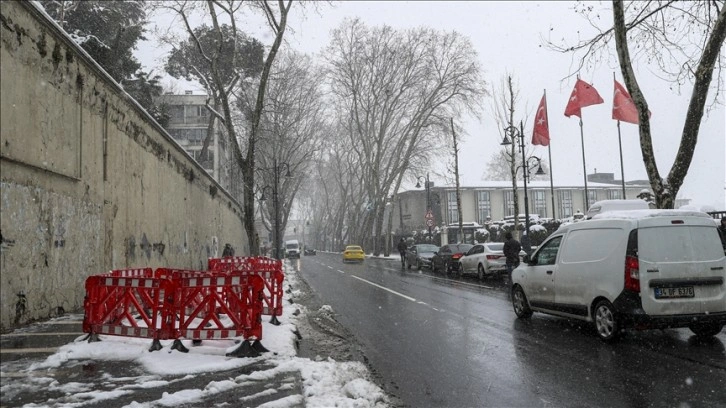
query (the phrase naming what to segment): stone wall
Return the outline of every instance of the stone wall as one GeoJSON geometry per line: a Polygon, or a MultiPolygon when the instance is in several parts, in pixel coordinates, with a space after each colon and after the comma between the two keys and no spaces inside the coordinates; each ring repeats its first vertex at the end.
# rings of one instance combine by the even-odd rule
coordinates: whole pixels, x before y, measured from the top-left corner
{"type": "Polygon", "coordinates": [[[168,267],[205,269],[208,256],[220,256],[225,243],[230,243],[240,253],[248,246],[242,222],[241,205],[224,190],[132,99],[36,6],[29,2],[2,1],[0,5],[0,184],[0,230],[2,243],[0,257],[0,330],[5,331],[31,320],[48,318],[83,306],[85,277],[115,269],[139,267],[168,267]]]}

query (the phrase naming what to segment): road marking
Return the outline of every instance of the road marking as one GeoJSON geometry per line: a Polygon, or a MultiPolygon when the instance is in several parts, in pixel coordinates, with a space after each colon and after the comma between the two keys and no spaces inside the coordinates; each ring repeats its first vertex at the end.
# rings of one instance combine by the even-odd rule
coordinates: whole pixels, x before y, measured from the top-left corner
{"type": "Polygon", "coordinates": [[[411,301],[416,302],[416,299],[413,298],[395,291],[367,280],[356,276],[355,275],[351,275],[352,277],[384,290],[385,290],[391,293],[399,296],[411,301]]]}
{"type": "Polygon", "coordinates": [[[334,269],[332,266],[328,265],[326,266],[330,269],[334,269]]]}
{"type": "Polygon", "coordinates": [[[336,271],[342,274],[345,274],[345,272],[341,270],[338,270],[336,271]]]}

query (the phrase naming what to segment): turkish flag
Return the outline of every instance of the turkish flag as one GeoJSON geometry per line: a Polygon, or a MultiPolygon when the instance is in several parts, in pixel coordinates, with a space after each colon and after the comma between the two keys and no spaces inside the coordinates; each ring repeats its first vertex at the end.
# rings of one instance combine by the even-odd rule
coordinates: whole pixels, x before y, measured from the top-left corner
{"type": "MultiPolygon", "coordinates": [[[[612,119],[639,125],[639,116],[637,108],[634,104],[631,97],[625,87],[616,80],[614,80],[614,93],[613,100],[612,119]]],[[[649,117],[651,116],[651,112],[649,110],[649,117]]]]}
{"type": "Polygon", "coordinates": [[[537,145],[548,146],[550,141],[546,101],[546,95],[543,95],[535,116],[534,126],[532,140],[532,145],[537,145]]]}
{"type": "Polygon", "coordinates": [[[581,118],[581,108],[592,105],[604,103],[602,98],[594,87],[578,78],[567,105],[564,114],[568,117],[575,115],[581,118]]]}

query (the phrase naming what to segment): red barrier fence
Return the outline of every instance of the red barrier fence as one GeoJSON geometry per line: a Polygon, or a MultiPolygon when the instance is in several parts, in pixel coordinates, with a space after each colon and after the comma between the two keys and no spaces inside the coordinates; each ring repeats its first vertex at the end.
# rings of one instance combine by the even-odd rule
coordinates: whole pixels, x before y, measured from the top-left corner
{"type": "Polygon", "coordinates": [[[265,282],[259,275],[230,272],[199,271],[159,268],[154,271],[150,268],[137,269],[115,270],[103,275],[90,276],[86,281],[85,313],[83,327],[90,341],[98,340],[98,334],[152,338],[153,342],[150,351],[161,349],[160,340],[175,339],[172,349],[188,351],[181,343],[181,338],[191,338],[196,342],[205,339],[217,339],[242,336],[245,340],[240,347],[227,355],[238,356],[255,356],[266,350],[259,342],[262,338],[262,328],[261,319],[265,282]],[[256,341],[252,345],[250,339],[256,341]]]}
{"type": "Polygon", "coordinates": [[[263,305],[262,314],[274,316],[271,321],[274,324],[280,324],[276,317],[282,315],[282,303],[284,274],[282,270],[282,261],[264,257],[225,257],[223,258],[208,258],[208,269],[213,272],[236,273],[240,273],[244,276],[250,276],[254,275],[259,276],[264,280],[263,305]]]}

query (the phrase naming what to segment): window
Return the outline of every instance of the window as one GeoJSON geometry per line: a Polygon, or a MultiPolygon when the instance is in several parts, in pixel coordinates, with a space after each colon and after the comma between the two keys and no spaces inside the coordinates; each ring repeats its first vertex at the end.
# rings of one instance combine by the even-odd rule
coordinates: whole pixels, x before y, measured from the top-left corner
{"type": "Polygon", "coordinates": [[[487,217],[491,217],[491,205],[489,193],[488,191],[477,191],[477,212],[478,222],[482,224],[486,221],[487,217]]]}
{"type": "Polygon", "coordinates": [[[533,190],[534,200],[534,209],[533,213],[537,214],[543,218],[546,214],[546,195],[544,190],[533,190]]]}
{"type": "Polygon", "coordinates": [[[558,236],[545,243],[538,251],[534,256],[533,260],[534,264],[539,265],[554,265],[557,257],[557,255],[562,238],[561,236],[558,236]]]}
{"type": "Polygon", "coordinates": [[[563,218],[569,217],[573,215],[572,200],[572,192],[569,190],[562,190],[558,192],[560,204],[560,216],[563,218]]]}
{"type": "Polygon", "coordinates": [[[607,195],[608,199],[621,199],[623,198],[621,192],[621,190],[617,189],[609,189],[611,190],[607,190],[607,195]]]}
{"type": "Polygon", "coordinates": [[[504,196],[504,216],[513,216],[515,212],[514,211],[514,204],[513,191],[505,191],[504,196]]]}
{"type": "Polygon", "coordinates": [[[201,145],[206,137],[207,133],[207,128],[198,128],[196,129],[178,129],[180,134],[180,138],[184,140],[188,140],[190,144],[194,144],[201,145]]]}
{"type": "Polygon", "coordinates": [[[594,203],[598,201],[597,198],[597,190],[590,190],[589,188],[588,193],[588,201],[587,203],[583,203],[583,207],[585,211],[594,203]]]}
{"type": "Polygon", "coordinates": [[[448,212],[448,223],[453,223],[458,222],[459,218],[459,214],[456,197],[456,191],[452,191],[447,193],[448,205],[447,204],[448,212]]]}

